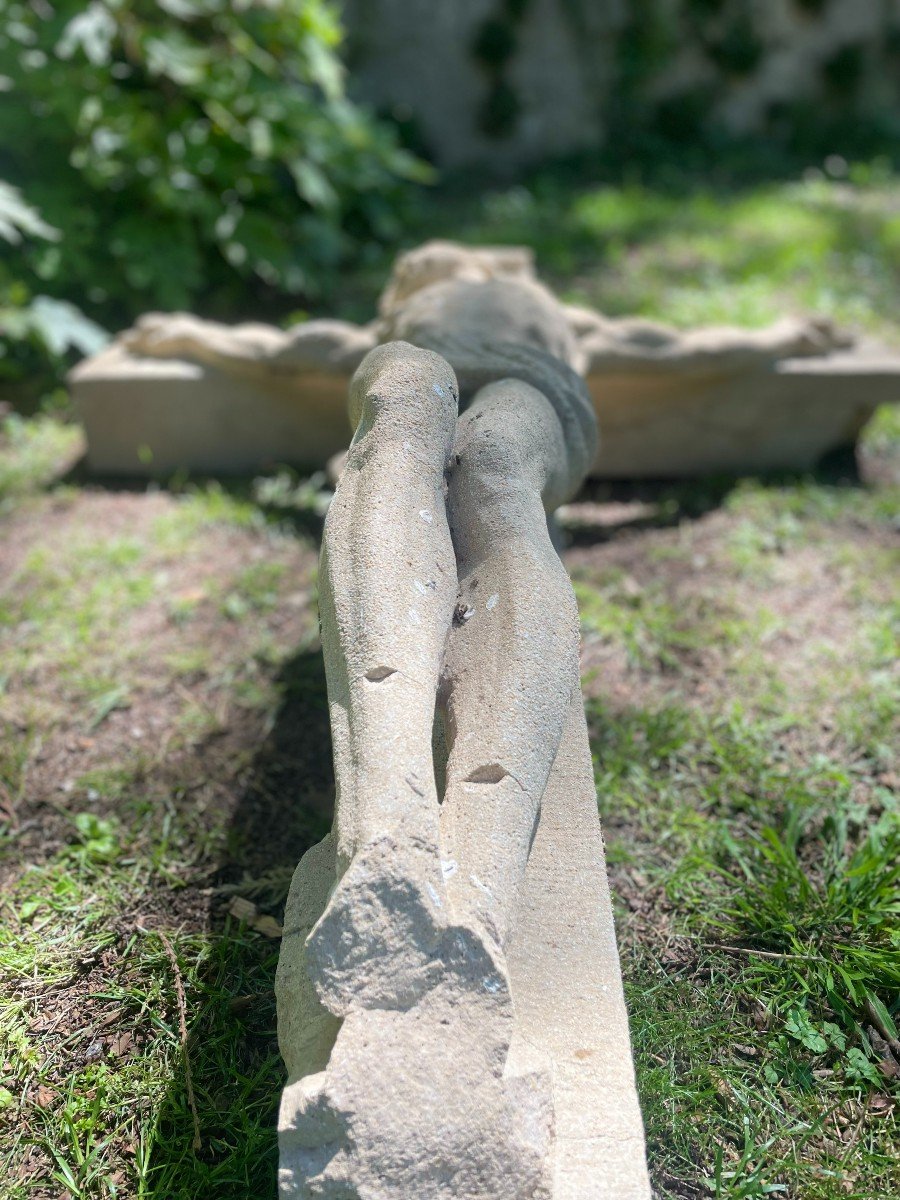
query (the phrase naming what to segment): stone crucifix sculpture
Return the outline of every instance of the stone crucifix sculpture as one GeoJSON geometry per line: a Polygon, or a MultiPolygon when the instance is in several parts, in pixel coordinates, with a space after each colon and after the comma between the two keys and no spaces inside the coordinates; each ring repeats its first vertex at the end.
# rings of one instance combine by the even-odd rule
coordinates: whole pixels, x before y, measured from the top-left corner
{"type": "Polygon", "coordinates": [[[279,1038],[289,1075],[279,1119],[281,1197],[375,1200],[646,1200],[649,1190],[578,671],[578,620],[574,594],[551,537],[547,516],[579,487],[596,455],[596,422],[566,315],[550,293],[529,278],[468,276],[449,261],[395,277],[385,343],[367,353],[350,386],[350,417],[355,430],[344,471],[326,521],[320,567],[320,608],[337,787],[334,830],[304,857],[291,883],[278,976],[279,1038]]]}
{"type": "MultiPolygon", "coordinates": [[[[438,349],[459,372],[458,346],[449,346],[461,313],[452,309],[451,299],[473,306],[471,326],[489,318],[500,284],[513,285],[541,309],[541,316],[497,337],[530,345],[545,327],[550,297],[537,281],[531,252],[526,247],[484,248],[433,240],[403,255],[397,262],[375,319],[364,326],[322,317],[282,329],[258,323],[224,325],[184,313],[149,313],[70,374],[73,396],[88,437],[88,463],[94,471],[143,476],[182,471],[246,473],[283,460],[318,468],[347,446],[346,393],[352,374],[373,346],[397,339],[417,343],[417,329],[440,333],[438,349]]],[[[826,453],[852,442],[880,403],[896,403],[900,386],[900,356],[865,339],[858,341],[821,319],[787,317],[762,330],[716,327],[680,330],[638,317],[611,317],[583,307],[558,305],[553,353],[583,375],[601,421],[604,439],[590,472],[602,478],[630,479],[809,469],[826,453]],[[568,327],[561,338],[559,311],[568,327]]]]}

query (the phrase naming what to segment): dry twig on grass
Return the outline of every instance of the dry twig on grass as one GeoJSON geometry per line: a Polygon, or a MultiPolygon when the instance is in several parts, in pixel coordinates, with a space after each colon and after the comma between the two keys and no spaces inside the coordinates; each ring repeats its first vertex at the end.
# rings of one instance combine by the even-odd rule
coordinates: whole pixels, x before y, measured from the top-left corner
{"type": "Polygon", "coordinates": [[[198,1153],[202,1146],[198,1113],[192,1080],[186,1019],[186,1003],[182,975],[173,947],[165,934],[157,929],[158,934],[173,970],[178,1010],[180,1036],[184,1062],[187,1093],[193,1120],[194,1129],[193,1150],[198,1153]]]}

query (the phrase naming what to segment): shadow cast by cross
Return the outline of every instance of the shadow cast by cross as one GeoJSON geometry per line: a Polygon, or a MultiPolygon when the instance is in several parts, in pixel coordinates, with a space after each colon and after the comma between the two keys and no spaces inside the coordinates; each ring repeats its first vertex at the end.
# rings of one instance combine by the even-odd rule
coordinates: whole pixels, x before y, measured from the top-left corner
{"type": "Polygon", "coordinates": [[[144,1196],[149,1200],[194,1200],[201,1195],[230,1200],[276,1196],[276,1131],[277,1088],[284,1075],[275,1037],[274,977],[279,943],[260,935],[227,914],[230,897],[248,897],[279,919],[291,874],[302,854],[328,830],[333,802],[333,779],[323,661],[317,645],[300,651],[285,664],[277,676],[282,698],[266,738],[255,752],[228,827],[225,853],[214,873],[209,918],[215,936],[191,991],[202,996],[199,1010],[189,1011],[188,1052],[193,1087],[199,1110],[200,1150],[194,1150],[195,1131],[184,1064],[174,1066],[169,1092],[160,1107],[144,1196]]]}

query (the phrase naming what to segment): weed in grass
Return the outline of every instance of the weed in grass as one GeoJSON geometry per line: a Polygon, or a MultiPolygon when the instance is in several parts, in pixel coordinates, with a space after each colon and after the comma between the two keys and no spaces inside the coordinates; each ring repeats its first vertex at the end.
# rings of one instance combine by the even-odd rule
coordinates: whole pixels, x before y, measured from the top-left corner
{"type": "MultiPolygon", "coordinates": [[[[833,722],[836,731],[846,743],[853,746],[860,761],[869,764],[874,772],[890,772],[896,766],[900,735],[900,676],[897,669],[896,624],[892,608],[886,608],[876,617],[859,623],[848,661],[834,664],[826,677],[820,680],[810,700],[822,706],[829,702],[834,711],[833,722]]],[[[870,601],[865,599],[865,607],[870,608],[870,601]]]]}
{"type": "Polygon", "coordinates": [[[165,666],[174,678],[186,679],[204,677],[209,675],[214,663],[213,655],[207,647],[200,645],[167,655],[165,659],[165,666]]]}
{"type": "Polygon", "coordinates": [[[613,871],[638,872],[643,892],[624,891],[635,913],[624,921],[623,960],[645,1121],[660,1195],[685,1194],[702,1179],[715,1196],[889,1197],[893,1191],[891,1102],[886,1100],[887,1124],[874,1130],[863,1156],[826,1131],[838,1114],[857,1129],[863,1123],[865,1095],[879,1097],[893,1088],[873,1039],[872,1011],[890,1035],[897,1024],[900,992],[900,823],[896,808],[886,811],[879,788],[860,790],[859,781],[836,759],[798,754],[790,722],[735,708],[718,716],[676,705],[614,712],[594,701],[588,706],[600,801],[613,871]],[[634,941],[626,932],[635,919],[643,933],[634,941]]]}
{"type": "MultiPolygon", "coordinates": [[[[774,968],[762,959],[755,970],[777,977],[783,1006],[793,1000],[832,1013],[848,1035],[861,1036],[860,1019],[866,1004],[884,1007],[885,999],[894,1003],[900,991],[900,818],[889,811],[860,831],[841,808],[826,817],[813,835],[810,811],[791,806],[777,828],[768,825],[745,839],[726,838],[726,850],[734,865],[725,877],[733,896],[713,924],[720,926],[723,938],[734,938],[785,957],[774,968]]],[[[826,1050],[824,1041],[810,1049],[826,1050]]]]}
{"type": "Polygon", "coordinates": [[[204,485],[194,485],[178,497],[178,505],[155,520],[153,532],[157,547],[169,553],[185,551],[205,529],[217,525],[259,530],[265,527],[266,521],[258,506],[251,500],[227,490],[219,483],[214,482],[204,485]]]}
{"type": "Polygon", "coordinates": [[[177,594],[168,595],[166,599],[167,617],[175,626],[184,626],[197,616],[203,604],[208,598],[204,587],[196,586],[177,594]]]}
{"type": "Polygon", "coordinates": [[[862,432],[860,443],[863,451],[875,455],[885,455],[896,451],[897,446],[900,442],[900,405],[882,405],[862,432]]]}
{"type": "Polygon", "coordinates": [[[24,876],[13,897],[18,919],[1,936],[5,999],[0,1004],[0,1030],[9,1064],[5,1087],[23,1106],[0,1108],[4,1137],[26,1168],[21,1186],[1,1191],[5,1198],[29,1196],[29,1165],[45,1185],[52,1180],[78,1200],[120,1194],[164,1198],[216,1195],[238,1200],[271,1192],[274,1173],[276,1080],[279,1075],[271,985],[277,948],[258,936],[231,926],[219,938],[171,936],[177,948],[193,1029],[188,1048],[202,1121],[200,1151],[192,1151],[193,1125],[186,1098],[171,965],[156,934],[124,925],[114,906],[132,895],[132,879],[110,862],[109,829],[84,823],[86,837],[64,865],[24,876]],[[71,983],[80,976],[85,979],[75,1014],[53,1002],[53,983],[71,983]],[[122,1033],[108,1036],[111,1014],[122,1033]],[[239,1010],[235,1003],[245,996],[253,1001],[239,1010]]]}
{"type": "Polygon", "coordinates": [[[829,536],[828,527],[881,526],[887,531],[894,529],[900,510],[900,490],[893,487],[868,488],[861,486],[846,487],[826,484],[810,478],[784,485],[756,480],[743,480],[728,495],[725,502],[725,510],[777,536],[780,531],[787,544],[796,544],[802,530],[804,537],[825,538],[829,536]]]}
{"type": "MultiPolygon", "coordinates": [[[[109,679],[116,657],[116,641],[112,632],[128,613],[147,603],[154,595],[158,584],[153,574],[144,569],[144,547],[133,539],[80,539],[51,554],[42,548],[28,553],[21,568],[6,584],[6,593],[0,613],[0,632],[8,646],[6,665],[9,680],[52,664],[62,683],[69,684],[76,693],[94,700],[118,685],[109,679]],[[105,666],[101,679],[87,664],[101,660],[105,666]]],[[[90,719],[103,719],[104,700],[90,719]]]]}
{"type": "Polygon", "coordinates": [[[702,646],[711,626],[715,626],[717,635],[722,638],[727,632],[727,624],[717,620],[724,612],[724,606],[696,597],[687,605],[677,606],[667,599],[660,587],[643,587],[623,572],[612,571],[600,582],[593,580],[589,583],[576,574],[573,581],[583,628],[586,634],[624,648],[629,663],[636,668],[678,670],[685,655],[697,652],[702,646]]]}
{"type": "Polygon", "coordinates": [[[310,514],[316,518],[323,519],[333,494],[326,486],[327,478],[324,472],[316,472],[306,478],[286,468],[281,468],[274,475],[255,479],[253,483],[253,495],[256,502],[265,509],[287,514],[310,514]]]}
{"type": "Polygon", "coordinates": [[[278,588],[285,571],[283,564],[262,561],[241,572],[222,601],[222,610],[225,616],[238,622],[249,614],[270,611],[276,604],[278,593],[278,588]]]}
{"type": "Polygon", "coordinates": [[[0,423],[0,512],[7,511],[16,498],[37,490],[53,480],[73,463],[83,450],[84,438],[80,428],[47,416],[27,420],[13,414],[0,423]]]}
{"type": "Polygon", "coordinates": [[[773,556],[783,556],[802,541],[803,533],[801,523],[791,513],[785,513],[764,524],[747,519],[741,520],[734,528],[729,537],[727,548],[731,562],[740,574],[749,576],[766,577],[770,575],[773,556]]]}

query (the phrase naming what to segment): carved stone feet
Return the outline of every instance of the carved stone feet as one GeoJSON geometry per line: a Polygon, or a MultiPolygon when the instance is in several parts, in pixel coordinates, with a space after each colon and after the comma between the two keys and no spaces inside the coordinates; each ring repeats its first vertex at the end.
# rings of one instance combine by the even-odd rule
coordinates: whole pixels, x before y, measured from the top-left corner
{"type": "MultiPolygon", "coordinates": [[[[304,947],[295,942],[322,1005],[343,1019],[325,1069],[289,1084],[282,1101],[280,1131],[282,1192],[294,1200],[412,1200],[549,1200],[552,1133],[550,1075],[532,1069],[511,1077],[507,1073],[515,1023],[507,969],[497,953],[477,931],[447,921],[446,894],[434,881],[435,858],[427,850],[383,837],[359,854],[338,885],[304,947]]],[[[282,1007],[303,1000],[284,987],[278,996],[282,1007]]],[[[308,890],[300,866],[291,892],[308,890]]],[[[280,979],[298,975],[283,962],[280,979]]]]}

